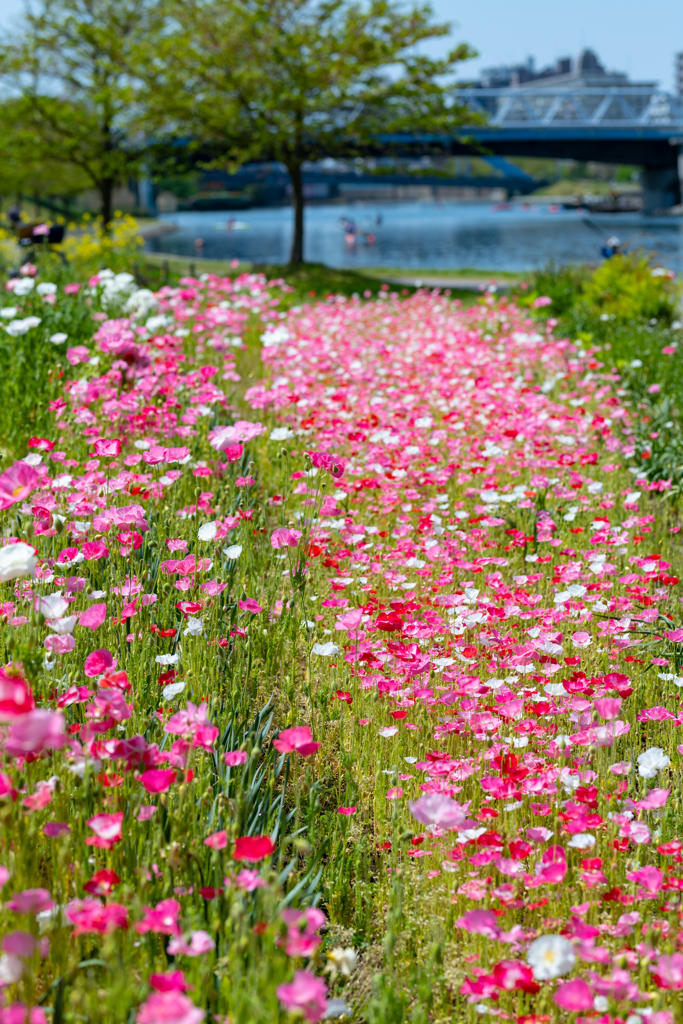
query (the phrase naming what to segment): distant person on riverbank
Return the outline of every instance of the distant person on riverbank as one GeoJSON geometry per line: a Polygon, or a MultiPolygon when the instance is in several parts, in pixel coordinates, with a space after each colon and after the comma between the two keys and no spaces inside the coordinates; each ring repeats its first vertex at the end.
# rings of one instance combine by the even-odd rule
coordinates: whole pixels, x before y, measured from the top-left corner
{"type": "Polygon", "coordinates": [[[606,240],[601,249],[601,254],[605,259],[609,259],[616,255],[620,254],[622,251],[622,244],[619,238],[615,236],[609,236],[606,240]]]}

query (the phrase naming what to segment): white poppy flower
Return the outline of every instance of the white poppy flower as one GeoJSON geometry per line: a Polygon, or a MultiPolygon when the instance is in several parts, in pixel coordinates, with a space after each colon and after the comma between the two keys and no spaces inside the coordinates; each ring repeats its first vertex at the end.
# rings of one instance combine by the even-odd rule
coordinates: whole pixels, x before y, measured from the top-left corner
{"type": "Polygon", "coordinates": [[[534,978],[538,981],[548,980],[565,975],[571,971],[575,963],[576,958],[572,944],[568,939],[558,935],[545,935],[532,942],[528,949],[526,958],[533,971],[534,978]]]}

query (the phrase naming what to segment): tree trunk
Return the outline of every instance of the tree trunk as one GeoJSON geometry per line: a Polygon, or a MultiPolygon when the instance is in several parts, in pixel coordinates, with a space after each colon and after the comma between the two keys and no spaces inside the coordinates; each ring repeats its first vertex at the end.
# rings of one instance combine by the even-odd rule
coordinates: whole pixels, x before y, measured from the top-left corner
{"type": "Polygon", "coordinates": [[[113,213],[113,197],[114,185],[112,179],[106,179],[101,182],[99,187],[100,195],[100,210],[103,221],[103,226],[105,233],[109,234],[113,213]]]}
{"type": "Polygon", "coordinates": [[[290,255],[290,265],[296,265],[304,262],[304,204],[303,179],[301,166],[299,162],[288,165],[288,169],[292,185],[292,196],[294,216],[292,245],[290,255]]]}

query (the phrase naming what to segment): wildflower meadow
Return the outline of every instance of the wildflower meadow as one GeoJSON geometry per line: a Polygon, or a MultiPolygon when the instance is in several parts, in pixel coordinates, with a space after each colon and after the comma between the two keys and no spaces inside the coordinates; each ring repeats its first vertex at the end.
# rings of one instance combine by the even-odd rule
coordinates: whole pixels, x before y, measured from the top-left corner
{"type": "Polygon", "coordinates": [[[79,280],[36,264],[8,281],[0,310],[7,442],[0,481],[0,656],[0,1023],[267,1024],[340,1018],[377,1024],[457,1024],[489,1016],[521,1024],[679,1024],[683,1019],[683,811],[678,777],[683,753],[683,633],[679,578],[680,515],[668,481],[643,470],[640,415],[606,346],[566,336],[544,294],[527,303],[487,295],[469,308],[440,291],[327,298],[295,304],[288,283],[255,273],[184,278],[155,292],[113,268],[79,280]],[[16,360],[35,368],[36,377],[11,377],[16,360]]]}

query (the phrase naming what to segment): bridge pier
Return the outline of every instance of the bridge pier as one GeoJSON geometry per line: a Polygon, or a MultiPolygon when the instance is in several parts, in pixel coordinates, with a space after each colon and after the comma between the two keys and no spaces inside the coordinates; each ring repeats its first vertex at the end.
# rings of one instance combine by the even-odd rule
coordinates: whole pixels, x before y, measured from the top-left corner
{"type": "Polygon", "coordinates": [[[644,213],[651,213],[663,211],[679,204],[682,197],[682,187],[683,155],[679,154],[677,165],[655,168],[645,167],[641,173],[641,181],[643,190],[644,208],[644,213]]]}

